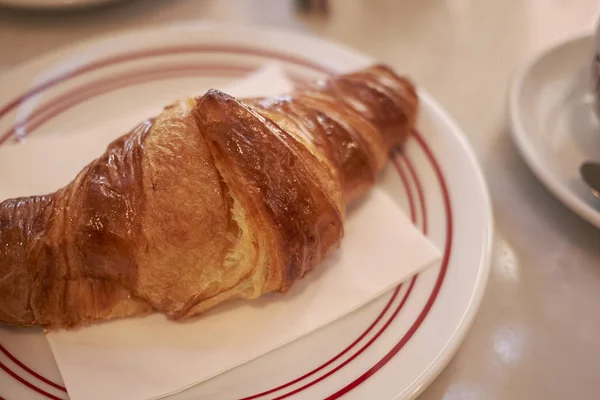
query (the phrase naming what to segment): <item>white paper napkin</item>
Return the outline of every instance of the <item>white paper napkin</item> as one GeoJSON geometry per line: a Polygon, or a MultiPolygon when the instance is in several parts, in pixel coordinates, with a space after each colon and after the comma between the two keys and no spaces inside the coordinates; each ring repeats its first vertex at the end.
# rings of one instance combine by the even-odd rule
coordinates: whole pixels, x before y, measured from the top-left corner
{"type": "MultiPolygon", "coordinates": [[[[332,252],[326,260],[285,294],[268,294],[254,301],[235,301],[221,306],[190,322],[176,323],[168,321],[161,315],[107,322],[76,331],[58,331],[47,335],[71,399],[124,399],[128,400],[158,398],[175,393],[249,361],[328,324],[362,306],[416,273],[439,260],[439,252],[411,223],[395,203],[382,190],[374,189],[362,204],[349,214],[345,227],[345,235],[340,249],[332,252]]],[[[104,137],[94,138],[69,137],[64,139],[34,140],[8,150],[0,150],[0,181],[3,185],[0,195],[22,195],[53,190],[71,180],[76,172],[93,157],[102,153],[108,139],[104,137]],[[15,181],[8,172],[24,158],[39,161],[47,172],[43,180],[35,173],[15,181]],[[78,149],[65,158],[65,148],[78,149]]],[[[270,67],[230,88],[228,92],[236,96],[259,95],[286,92],[292,87],[279,68],[270,67]]]]}

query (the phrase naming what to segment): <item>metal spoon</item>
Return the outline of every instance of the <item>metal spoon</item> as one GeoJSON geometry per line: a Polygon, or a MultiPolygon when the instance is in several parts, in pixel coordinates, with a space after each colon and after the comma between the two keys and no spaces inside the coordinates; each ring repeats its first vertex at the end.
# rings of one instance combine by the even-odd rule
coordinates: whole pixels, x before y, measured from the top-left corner
{"type": "Polygon", "coordinates": [[[583,179],[586,183],[592,190],[592,193],[598,198],[600,198],[600,163],[590,162],[584,162],[580,167],[580,174],[583,179]]]}

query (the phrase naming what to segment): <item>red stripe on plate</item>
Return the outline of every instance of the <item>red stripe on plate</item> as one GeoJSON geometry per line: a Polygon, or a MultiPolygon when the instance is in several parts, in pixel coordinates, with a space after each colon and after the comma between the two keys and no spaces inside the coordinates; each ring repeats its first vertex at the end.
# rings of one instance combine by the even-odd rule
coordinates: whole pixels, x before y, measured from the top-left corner
{"type": "Polygon", "coordinates": [[[403,157],[409,171],[409,173],[416,185],[417,193],[421,207],[421,213],[422,229],[424,234],[427,235],[428,231],[428,227],[427,214],[425,204],[425,197],[423,187],[421,181],[418,176],[412,162],[409,157],[403,157]]]}
{"type": "MultiPolygon", "coordinates": [[[[397,159],[400,157],[400,153],[395,153],[390,156],[390,159],[393,163],[397,172],[400,177],[403,184],[408,195],[410,215],[411,215],[411,220],[416,226],[417,221],[416,214],[416,210],[414,202],[412,190],[410,184],[408,183],[408,179],[406,174],[400,164],[400,161],[397,159]]],[[[422,214],[426,213],[422,208],[422,214]]]]}
{"type": "Polygon", "coordinates": [[[410,285],[400,304],[391,317],[375,336],[354,354],[348,359],[327,373],[311,382],[282,396],[278,397],[272,400],[281,400],[299,392],[321,381],[336,372],[357,357],[375,341],[379,338],[379,337],[387,328],[395,318],[404,305],[411,293],[418,276],[414,276],[411,280],[410,285]]]}
{"type": "Polygon", "coordinates": [[[49,385],[59,390],[66,392],[66,388],[51,381],[42,376],[24,364],[11,354],[4,346],[0,344],[0,351],[4,354],[13,362],[28,373],[36,378],[49,385]]]}
{"type": "Polygon", "coordinates": [[[445,211],[447,216],[445,249],[442,261],[442,266],[432,292],[424,308],[409,330],[393,348],[376,364],[352,382],[325,399],[328,400],[337,399],[360,385],[373,375],[386,364],[404,347],[421,325],[430,311],[438,295],[444,281],[446,274],[451,254],[453,239],[453,217],[449,192],[447,186],[445,179],[440,167],[431,150],[420,134],[415,131],[414,136],[424,151],[433,167],[438,181],[442,190],[445,211]]]}
{"type": "MultiPolygon", "coordinates": [[[[33,111],[26,120],[15,125],[0,137],[0,145],[17,133],[16,139],[21,139],[38,128],[43,124],[56,116],[89,99],[109,92],[142,83],[165,79],[171,79],[175,77],[187,77],[204,76],[197,73],[210,71],[211,76],[238,77],[255,69],[251,67],[235,67],[223,65],[202,65],[194,64],[188,65],[175,66],[159,69],[153,69],[129,72],[120,76],[94,82],[85,86],[76,88],[57,98],[49,101],[33,111]]],[[[302,84],[306,82],[298,77],[289,77],[296,84],[302,84]]]]}
{"type": "Polygon", "coordinates": [[[334,73],[330,69],[294,55],[266,49],[232,45],[226,44],[213,44],[211,45],[200,45],[176,46],[167,48],[153,49],[123,54],[117,56],[106,58],[64,73],[41,84],[36,86],[17,98],[11,101],[0,109],[0,118],[13,109],[19,104],[31,97],[68,79],[115,64],[159,56],[179,54],[192,54],[212,52],[215,53],[239,54],[256,56],[275,59],[306,67],[319,72],[329,74],[334,73]]]}
{"type": "MultiPolygon", "coordinates": [[[[250,400],[265,396],[295,384],[318,372],[329,365],[334,362],[350,350],[367,335],[380,320],[387,311],[397,296],[401,288],[402,284],[400,284],[395,289],[392,295],[385,306],[376,319],[360,336],[337,355],[332,358],[325,363],[309,372],[287,383],[264,392],[240,399],[241,400],[250,400]]],[[[316,383],[316,380],[309,385],[316,383]]]]}
{"type": "Polygon", "coordinates": [[[26,386],[40,394],[45,396],[50,399],[55,400],[64,400],[61,398],[53,395],[37,387],[18,375],[0,361],[0,369],[4,370],[8,374],[21,383],[26,386]]]}
{"type": "Polygon", "coordinates": [[[25,131],[23,136],[36,129],[45,122],[74,106],[90,98],[118,89],[153,80],[172,78],[175,73],[177,77],[191,77],[208,72],[213,76],[239,76],[252,71],[253,67],[246,67],[219,65],[188,64],[169,67],[152,68],[139,71],[129,71],[118,76],[111,76],[71,90],[60,96],[52,99],[37,108],[28,115],[27,119],[16,124],[9,130],[0,136],[0,144],[7,140],[17,132],[21,130],[25,131]]]}

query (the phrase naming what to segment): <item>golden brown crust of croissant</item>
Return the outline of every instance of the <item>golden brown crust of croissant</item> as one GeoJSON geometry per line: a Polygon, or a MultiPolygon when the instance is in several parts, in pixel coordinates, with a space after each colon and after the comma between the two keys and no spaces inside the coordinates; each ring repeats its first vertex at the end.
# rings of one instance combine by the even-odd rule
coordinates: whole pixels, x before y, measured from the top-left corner
{"type": "Polygon", "coordinates": [[[415,124],[418,106],[416,91],[410,82],[381,65],[331,78],[283,97],[239,100],[213,89],[198,99],[186,99],[169,106],[155,119],[146,121],[111,144],[103,155],[85,168],[68,186],[50,195],[7,200],[0,204],[0,323],[70,328],[101,320],[160,312],[175,320],[193,316],[231,298],[254,298],[269,291],[285,291],[297,280],[313,269],[342,238],[346,205],[372,187],[391,147],[401,144],[415,124]]]}

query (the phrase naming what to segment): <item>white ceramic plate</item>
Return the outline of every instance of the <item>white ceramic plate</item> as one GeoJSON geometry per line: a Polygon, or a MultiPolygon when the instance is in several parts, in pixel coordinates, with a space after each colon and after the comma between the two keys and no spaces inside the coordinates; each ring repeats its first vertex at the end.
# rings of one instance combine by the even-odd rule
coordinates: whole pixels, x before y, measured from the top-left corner
{"type": "MultiPolygon", "coordinates": [[[[299,340],[174,396],[178,399],[288,398],[303,399],[327,398],[384,399],[414,397],[428,385],[452,357],[471,323],[479,305],[488,277],[492,228],[490,204],[483,176],[462,133],[438,104],[425,93],[421,93],[422,114],[419,129],[403,151],[394,155],[380,183],[443,251],[443,262],[348,316],[299,340]]],[[[228,26],[201,25],[142,31],[81,44],[39,59],[0,78],[0,141],[9,146],[13,135],[66,135],[77,132],[126,131],[137,122],[157,112],[165,104],[181,96],[202,93],[211,86],[224,84],[272,60],[279,61],[294,80],[301,81],[361,68],[374,61],[352,50],[315,38],[284,32],[228,26]]],[[[67,398],[60,375],[41,331],[0,328],[0,395],[9,398],[67,398]]]]}
{"type": "Polygon", "coordinates": [[[579,165],[585,161],[600,161],[600,124],[593,110],[592,101],[589,91],[593,50],[592,36],[584,35],[568,39],[547,49],[534,57],[523,66],[513,79],[510,91],[510,113],[513,138],[524,159],[543,184],[561,201],[573,211],[594,225],[600,228],[600,201],[594,197],[579,175],[579,165]]]}

